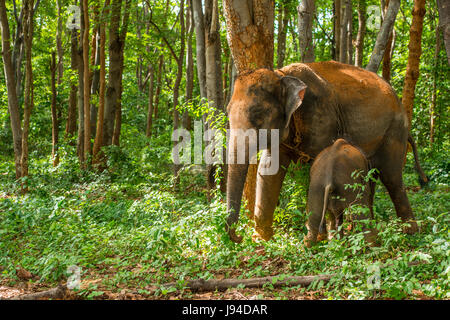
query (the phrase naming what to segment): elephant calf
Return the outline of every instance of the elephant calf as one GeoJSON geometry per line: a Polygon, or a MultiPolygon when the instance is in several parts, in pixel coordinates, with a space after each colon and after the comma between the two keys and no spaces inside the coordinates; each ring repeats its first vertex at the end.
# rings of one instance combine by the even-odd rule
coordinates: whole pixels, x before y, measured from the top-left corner
{"type": "MultiPolygon", "coordinates": [[[[308,234],[305,238],[305,245],[309,247],[317,241],[318,233],[322,233],[322,229],[324,225],[326,212],[331,212],[331,228],[335,230],[338,226],[342,224],[344,210],[353,204],[358,204],[368,206],[371,214],[371,218],[373,218],[372,206],[374,187],[374,182],[368,182],[363,178],[367,175],[369,168],[369,163],[365,156],[360,150],[343,139],[337,139],[334,144],[328,147],[319,153],[311,167],[310,174],[310,185],[308,195],[307,210],[310,214],[307,225],[308,230],[308,234]],[[355,185],[364,187],[350,188],[345,185],[355,185]],[[358,175],[353,172],[360,172],[358,175]]],[[[376,233],[373,229],[366,233],[366,240],[371,243],[375,241],[376,233]]],[[[368,217],[363,214],[359,214],[357,219],[367,219],[368,217]]]]}

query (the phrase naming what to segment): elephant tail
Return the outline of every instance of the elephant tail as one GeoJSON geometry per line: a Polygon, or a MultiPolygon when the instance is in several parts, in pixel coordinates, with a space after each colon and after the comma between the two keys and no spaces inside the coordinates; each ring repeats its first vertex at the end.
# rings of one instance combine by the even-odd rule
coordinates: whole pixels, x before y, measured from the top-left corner
{"type": "Polygon", "coordinates": [[[326,211],[328,206],[328,203],[329,195],[331,191],[331,184],[327,184],[324,191],[323,206],[322,210],[322,214],[320,223],[319,228],[319,233],[324,233],[323,226],[325,218],[326,211]]]}
{"type": "Polygon", "coordinates": [[[428,184],[429,180],[429,177],[425,174],[420,165],[419,159],[418,156],[417,147],[410,133],[408,135],[408,141],[410,144],[412,148],[415,162],[415,168],[419,176],[419,182],[421,186],[422,187],[423,187],[428,184]]]}

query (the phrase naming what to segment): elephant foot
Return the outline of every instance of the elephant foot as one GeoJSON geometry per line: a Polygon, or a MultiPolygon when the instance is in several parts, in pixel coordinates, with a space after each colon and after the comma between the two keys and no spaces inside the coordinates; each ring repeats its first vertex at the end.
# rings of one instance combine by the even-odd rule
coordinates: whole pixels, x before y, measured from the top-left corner
{"type": "Polygon", "coordinates": [[[311,248],[311,246],[315,243],[317,242],[315,241],[313,241],[310,236],[309,237],[308,235],[304,237],[304,241],[303,242],[305,247],[310,248],[311,248]]]}
{"type": "Polygon", "coordinates": [[[419,230],[419,228],[416,222],[412,220],[410,220],[406,222],[410,225],[403,228],[403,232],[408,234],[411,235],[417,233],[419,230]]]}
{"type": "Polygon", "coordinates": [[[237,243],[241,243],[243,239],[243,237],[236,234],[236,230],[234,229],[230,229],[228,232],[229,236],[231,241],[237,243]]]}
{"type": "Polygon", "coordinates": [[[255,227],[255,232],[254,237],[256,237],[264,240],[267,241],[271,239],[273,235],[273,231],[272,227],[262,227],[264,228],[255,227]]]}

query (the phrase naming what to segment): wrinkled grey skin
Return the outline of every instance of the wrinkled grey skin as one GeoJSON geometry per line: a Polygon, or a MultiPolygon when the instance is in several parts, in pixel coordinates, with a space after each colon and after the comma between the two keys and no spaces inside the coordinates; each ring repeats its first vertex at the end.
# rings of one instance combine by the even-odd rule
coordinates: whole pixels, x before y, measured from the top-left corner
{"type": "MultiPolygon", "coordinates": [[[[306,246],[310,246],[317,241],[318,232],[324,233],[320,226],[324,224],[326,213],[331,214],[330,225],[331,230],[335,230],[342,224],[344,211],[352,205],[361,205],[369,208],[373,219],[372,204],[374,185],[373,181],[369,182],[364,178],[368,175],[369,165],[368,161],[360,150],[343,139],[338,139],[333,144],[322,151],[316,158],[310,170],[310,183],[308,195],[307,211],[310,215],[307,223],[308,233],[304,242],[306,246]],[[355,188],[351,188],[352,185],[358,186],[355,188]]],[[[373,244],[376,236],[376,230],[366,230],[365,237],[368,242],[373,244]]],[[[362,213],[355,216],[358,220],[368,219],[370,217],[362,213]]],[[[344,234],[341,229],[341,236],[344,234]]]]}
{"type": "MultiPolygon", "coordinates": [[[[374,167],[378,169],[381,181],[385,185],[394,204],[397,215],[405,222],[409,222],[409,226],[404,231],[411,234],[417,232],[418,228],[403,184],[402,173],[407,147],[409,125],[406,112],[390,85],[377,75],[360,68],[331,61],[306,64],[293,64],[274,71],[263,69],[240,75],[235,82],[233,95],[228,106],[228,112],[231,129],[280,129],[281,142],[291,143],[297,134],[302,138],[297,150],[306,153],[313,159],[324,149],[329,146],[338,138],[344,138],[361,149],[374,167]],[[290,124],[294,111],[301,120],[300,132],[295,132],[296,128],[290,124]]],[[[286,171],[291,161],[297,161],[296,154],[281,147],[279,156],[280,168],[275,175],[264,175],[257,174],[254,213],[256,236],[268,240],[273,236],[272,224],[274,212],[286,171]]],[[[227,230],[232,241],[239,242],[242,238],[236,235],[234,225],[238,221],[242,195],[247,173],[248,164],[228,164],[227,207],[229,214],[227,221],[227,230]]],[[[231,139],[228,151],[237,152],[237,145],[231,139]]],[[[266,153],[270,155],[273,150],[269,149],[266,153]]]]}

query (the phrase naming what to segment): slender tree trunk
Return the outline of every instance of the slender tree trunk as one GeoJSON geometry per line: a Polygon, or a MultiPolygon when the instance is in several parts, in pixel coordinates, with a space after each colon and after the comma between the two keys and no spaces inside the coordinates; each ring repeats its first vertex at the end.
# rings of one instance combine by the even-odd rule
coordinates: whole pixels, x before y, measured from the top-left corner
{"type": "Polygon", "coordinates": [[[348,11],[347,9],[349,0],[341,0],[341,15],[340,36],[340,42],[339,61],[343,63],[348,63],[348,47],[347,43],[348,37],[347,32],[348,34],[348,11]]]}
{"type": "MultiPolygon", "coordinates": [[[[23,5],[24,7],[24,44],[26,64],[25,69],[25,81],[24,104],[24,115],[22,137],[22,148],[21,163],[22,177],[28,177],[28,140],[31,111],[34,105],[33,90],[32,56],[32,45],[34,24],[33,23],[33,8],[34,0],[25,0],[23,5]]],[[[22,193],[29,191],[25,181],[22,184],[22,193]]]]}
{"type": "Polygon", "coordinates": [[[100,38],[99,49],[99,63],[100,67],[99,74],[99,101],[97,122],[97,126],[96,135],[93,148],[93,163],[96,164],[100,163],[102,158],[101,149],[104,145],[104,124],[105,102],[106,75],[105,56],[106,28],[106,24],[105,19],[108,14],[108,8],[111,0],[105,0],[104,7],[102,11],[101,20],[99,27],[99,34],[100,38]]]}
{"type": "Polygon", "coordinates": [[[414,6],[412,14],[412,21],[410,30],[409,53],[405,78],[402,95],[402,103],[407,112],[409,123],[411,127],[412,116],[415,93],[415,88],[420,72],[419,68],[421,52],[422,52],[421,41],[423,26],[423,22],[425,14],[425,0],[414,0],[414,6]]]}
{"type": "Polygon", "coordinates": [[[353,17],[352,0],[348,0],[347,3],[346,11],[347,25],[347,63],[351,65],[353,64],[353,17]]]}
{"type": "MultiPolygon", "coordinates": [[[[95,53],[95,59],[93,60],[93,64],[95,68],[92,72],[92,79],[90,88],[91,96],[95,96],[99,94],[100,71],[99,67],[100,63],[100,51],[99,49],[100,45],[100,41],[99,30],[97,27],[93,36],[96,41],[93,41],[94,46],[92,48],[92,52],[95,53]]],[[[95,137],[96,133],[97,127],[98,106],[91,100],[90,109],[90,122],[91,138],[95,137]]]]}
{"type": "Polygon", "coordinates": [[[312,62],[315,60],[313,43],[312,36],[313,22],[314,18],[315,8],[314,0],[302,0],[300,5],[297,7],[298,13],[298,28],[300,44],[299,49],[300,49],[301,59],[302,62],[312,62]]]}
{"type": "Polygon", "coordinates": [[[58,118],[56,100],[57,95],[56,86],[56,73],[58,67],[56,63],[56,56],[53,50],[51,57],[50,69],[51,71],[51,85],[52,97],[51,104],[52,126],[52,153],[53,165],[54,167],[58,166],[59,162],[58,147],[58,118]]]}
{"type": "Polygon", "coordinates": [[[91,153],[91,135],[90,112],[90,90],[89,49],[89,33],[90,29],[88,0],[83,0],[84,31],[83,36],[83,78],[84,106],[84,157],[83,168],[86,169],[88,164],[86,162],[88,158],[91,153]]]}
{"type": "Polygon", "coordinates": [[[436,108],[437,94],[437,76],[439,67],[439,63],[440,41],[441,43],[440,34],[440,29],[438,25],[436,28],[435,34],[436,38],[436,43],[434,57],[433,83],[432,96],[432,101],[430,107],[430,144],[433,144],[434,142],[435,120],[434,117],[436,108]]]}
{"type": "Polygon", "coordinates": [[[149,139],[151,137],[152,129],[153,106],[154,88],[154,71],[153,66],[150,65],[149,89],[148,100],[147,124],[146,127],[146,135],[149,139]]]}
{"type": "Polygon", "coordinates": [[[367,5],[365,0],[359,0],[358,3],[358,30],[356,42],[355,61],[355,65],[362,68],[364,50],[363,52],[364,46],[364,41],[366,30],[366,21],[367,17],[366,10],[367,5]]]}
{"type": "MultiPolygon", "coordinates": [[[[217,110],[223,110],[223,93],[221,53],[220,30],[219,13],[218,0],[212,0],[205,3],[205,28],[206,76],[206,81],[207,97],[210,104],[217,110]]],[[[215,185],[214,179],[216,167],[212,165],[207,165],[207,189],[210,191],[214,189],[215,185]]],[[[209,122],[207,125],[208,129],[212,127],[209,122]]],[[[211,198],[211,193],[208,193],[208,198],[211,198]]]]}
{"type": "MultiPolygon", "coordinates": [[[[395,30],[396,29],[393,29],[389,37],[385,51],[383,57],[382,75],[385,80],[390,83],[391,73],[391,54],[393,51],[393,44],[394,37],[393,37],[395,30]]],[[[389,0],[386,0],[384,6],[384,15],[386,15],[387,9],[389,4],[389,0]]]]}
{"type": "MultiPolygon", "coordinates": [[[[174,101],[173,108],[173,125],[174,129],[179,128],[180,124],[180,117],[179,112],[177,109],[179,102],[179,91],[183,73],[183,69],[185,54],[185,41],[186,37],[185,32],[184,6],[185,1],[181,0],[180,4],[180,12],[179,16],[180,22],[180,51],[178,57],[175,54],[174,57],[177,63],[177,74],[175,82],[173,89],[173,97],[174,101]]],[[[175,170],[175,177],[177,174],[179,170],[175,170]]]]}
{"type": "Polygon", "coordinates": [[[287,4],[281,4],[278,15],[278,26],[277,49],[277,68],[283,68],[286,52],[286,47],[287,29],[290,16],[289,15],[289,9],[287,4]]]}
{"type": "MultiPolygon", "coordinates": [[[[77,129],[76,123],[77,117],[77,90],[78,92],[77,84],[71,82],[68,109],[66,128],[65,133],[66,137],[70,137],[74,136],[77,129]]],[[[71,30],[71,70],[78,70],[78,57],[77,52],[78,48],[77,43],[78,33],[76,29],[71,30]]]]}
{"type": "Polygon", "coordinates": [[[338,61],[341,61],[340,55],[341,41],[341,0],[336,0],[334,1],[335,15],[335,24],[334,22],[335,30],[335,35],[334,33],[335,39],[335,44],[336,55],[335,59],[338,61]]]}
{"type": "MultiPolygon", "coordinates": [[[[194,24],[192,12],[192,0],[188,0],[188,5],[186,9],[186,26],[187,38],[186,67],[186,101],[192,100],[193,91],[194,71],[193,53],[193,49],[192,45],[194,24]]],[[[187,130],[191,130],[191,118],[188,111],[183,112],[183,127],[187,129],[187,130]]]]}
{"type": "Polygon", "coordinates": [[[157,79],[157,86],[155,95],[154,110],[154,119],[156,120],[158,116],[158,110],[160,95],[163,83],[162,82],[162,77],[164,62],[164,55],[161,54],[159,57],[159,61],[157,79]]]}
{"type": "Polygon", "coordinates": [[[206,98],[206,66],[205,43],[205,33],[204,20],[203,9],[201,0],[191,0],[192,4],[193,16],[195,24],[196,42],[196,62],[198,79],[200,90],[200,94],[202,98],[206,98]]]}
{"type": "Polygon", "coordinates": [[[389,36],[392,31],[394,27],[395,20],[400,6],[400,0],[390,0],[386,15],[381,26],[380,32],[378,34],[376,42],[369,62],[366,68],[368,70],[376,73],[377,72],[389,39],[389,36]]]}
{"type": "Polygon", "coordinates": [[[5,0],[0,0],[0,13],[2,48],[2,53],[4,72],[6,83],[8,98],[8,106],[10,117],[15,158],[15,162],[16,178],[19,179],[22,175],[21,165],[22,149],[22,133],[19,109],[19,105],[16,88],[15,75],[12,62],[12,51],[10,45],[11,39],[6,7],[5,4],[5,0]]]}
{"type": "Polygon", "coordinates": [[[450,64],[450,4],[448,0],[437,0],[437,3],[439,15],[439,24],[441,29],[442,27],[444,38],[444,42],[446,50],[448,61],[449,66],[450,64]]]}
{"type": "MultiPolygon", "coordinates": [[[[84,142],[85,130],[85,118],[84,114],[85,109],[84,104],[85,104],[84,97],[84,68],[83,45],[83,38],[85,26],[84,18],[84,14],[80,14],[80,31],[78,41],[77,56],[78,78],[77,104],[78,108],[78,131],[77,150],[80,166],[83,167],[85,162],[84,142]]],[[[83,12],[83,1],[80,1],[81,12],[83,12]]]]}

